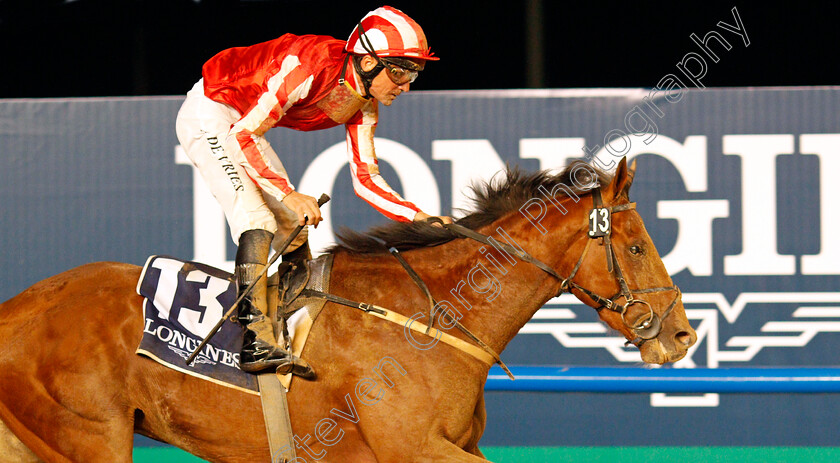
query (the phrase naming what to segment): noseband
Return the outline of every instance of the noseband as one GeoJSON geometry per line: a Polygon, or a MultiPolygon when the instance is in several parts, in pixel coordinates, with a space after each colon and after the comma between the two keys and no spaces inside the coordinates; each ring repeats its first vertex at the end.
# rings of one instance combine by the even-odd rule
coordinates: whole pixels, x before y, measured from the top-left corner
{"type": "Polygon", "coordinates": [[[627,343],[640,347],[647,341],[658,336],[662,328],[662,321],[668,317],[676,306],[681,294],[678,286],[660,287],[630,290],[614,251],[610,237],[612,226],[611,222],[613,214],[635,209],[635,203],[629,203],[608,207],[603,207],[600,187],[593,189],[593,207],[589,215],[589,239],[582,253],[570,275],[564,278],[551,267],[527,253],[508,244],[500,242],[462,226],[455,224],[443,225],[448,229],[462,236],[502,249],[524,261],[529,262],[562,282],[557,297],[564,292],[571,292],[574,288],[600,305],[595,309],[599,312],[604,309],[619,313],[625,326],[637,336],[627,343]],[[619,292],[608,299],[574,282],[573,279],[582,265],[590,245],[596,239],[600,240],[606,251],[607,269],[614,277],[619,287],[619,292]],[[660,318],[647,301],[635,298],[634,294],[646,294],[665,291],[675,291],[675,297],[660,318]],[[626,318],[627,309],[634,305],[647,306],[648,314],[631,325],[626,318]],[[623,298],[625,302],[623,305],[616,302],[623,298]]]}

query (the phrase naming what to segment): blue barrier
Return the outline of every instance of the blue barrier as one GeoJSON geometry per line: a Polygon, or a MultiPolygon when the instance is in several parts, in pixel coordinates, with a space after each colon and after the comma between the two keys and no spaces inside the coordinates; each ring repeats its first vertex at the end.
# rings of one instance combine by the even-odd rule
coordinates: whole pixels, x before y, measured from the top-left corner
{"type": "Polygon", "coordinates": [[[517,380],[511,381],[501,369],[495,365],[491,370],[485,387],[485,391],[530,392],[545,392],[674,393],[831,393],[840,392],[840,368],[781,368],[775,367],[753,368],[699,368],[693,369],[614,367],[574,367],[514,366],[510,368],[517,380]]]}

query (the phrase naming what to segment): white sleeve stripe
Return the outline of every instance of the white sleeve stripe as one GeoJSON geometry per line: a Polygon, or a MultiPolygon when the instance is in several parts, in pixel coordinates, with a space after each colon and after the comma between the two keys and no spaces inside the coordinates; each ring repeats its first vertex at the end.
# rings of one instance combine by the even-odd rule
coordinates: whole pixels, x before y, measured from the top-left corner
{"type": "MultiPolygon", "coordinates": [[[[236,125],[251,132],[256,132],[270,116],[271,111],[278,105],[279,101],[277,97],[277,92],[283,84],[287,76],[301,64],[297,56],[289,55],[283,60],[280,71],[269,79],[266,91],[259,98],[256,106],[247,113],[236,125]]],[[[290,105],[307,95],[312,82],[312,75],[300,85],[305,86],[305,90],[299,86],[289,96],[289,100],[282,110],[286,111],[290,105]],[[300,90],[298,98],[293,99],[293,95],[300,90]]]]}
{"type": "MultiPolygon", "coordinates": [[[[372,143],[373,135],[372,136],[373,126],[355,126],[356,133],[356,137],[358,141],[357,147],[360,161],[366,164],[375,164],[377,161],[373,149],[363,149],[362,143],[367,142],[372,143]]],[[[352,157],[352,152],[350,153],[352,157]]]]}
{"type": "Polygon", "coordinates": [[[407,207],[391,202],[385,199],[368,189],[354,176],[353,181],[354,189],[358,195],[367,201],[373,204],[377,207],[394,215],[408,218],[413,217],[416,213],[416,211],[407,207]]]}
{"type": "MultiPolygon", "coordinates": [[[[252,179],[256,180],[260,189],[277,198],[283,198],[286,194],[278,187],[270,181],[262,176],[249,162],[243,162],[241,165],[252,179]]],[[[291,187],[291,183],[287,177],[280,175],[282,177],[286,180],[287,184],[291,187]]],[[[263,160],[265,161],[264,155],[263,160]]]]}
{"type": "MultiPolygon", "coordinates": [[[[347,137],[348,149],[348,154],[350,158],[350,165],[354,190],[360,197],[372,204],[377,208],[393,215],[411,219],[416,214],[415,210],[397,203],[391,199],[381,196],[384,194],[390,194],[398,201],[406,201],[397,192],[393,190],[381,176],[377,173],[371,173],[371,167],[377,168],[376,162],[365,162],[369,174],[369,178],[373,186],[380,188],[383,192],[376,192],[361,182],[358,176],[358,170],[359,166],[354,161],[354,156],[351,136],[348,131],[347,137]]],[[[372,153],[365,158],[376,160],[372,153]]],[[[360,146],[356,146],[360,153],[360,159],[363,151],[360,146]]]]}
{"type": "Polygon", "coordinates": [[[293,105],[297,102],[307,97],[312,84],[314,80],[314,76],[311,75],[299,85],[289,94],[289,98],[283,108],[284,113],[293,105]]]}

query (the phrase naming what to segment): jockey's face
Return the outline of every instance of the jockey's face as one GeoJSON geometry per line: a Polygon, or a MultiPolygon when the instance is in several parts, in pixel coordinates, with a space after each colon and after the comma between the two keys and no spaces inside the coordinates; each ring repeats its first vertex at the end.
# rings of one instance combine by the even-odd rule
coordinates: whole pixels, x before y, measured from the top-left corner
{"type": "MultiPolygon", "coordinates": [[[[370,95],[386,106],[390,106],[393,101],[403,92],[408,92],[410,89],[410,82],[406,82],[402,84],[395,84],[388,75],[389,69],[383,68],[372,81],[369,91],[370,95]]],[[[377,64],[376,59],[369,55],[362,57],[361,66],[365,71],[372,70],[377,64]]]]}

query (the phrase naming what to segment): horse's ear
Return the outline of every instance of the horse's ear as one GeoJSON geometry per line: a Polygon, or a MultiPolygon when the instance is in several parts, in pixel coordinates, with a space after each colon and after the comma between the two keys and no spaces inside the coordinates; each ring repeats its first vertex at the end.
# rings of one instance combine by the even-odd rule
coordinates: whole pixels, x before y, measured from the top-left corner
{"type": "Polygon", "coordinates": [[[635,174],[636,164],[635,159],[628,169],[625,156],[619,163],[608,190],[610,193],[609,197],[614,198],[622,195],[627,196],[635,174]]]}

